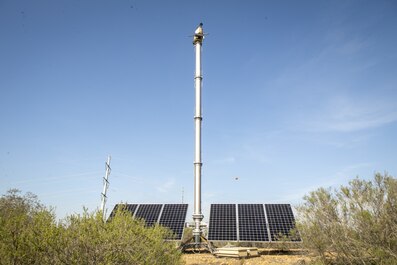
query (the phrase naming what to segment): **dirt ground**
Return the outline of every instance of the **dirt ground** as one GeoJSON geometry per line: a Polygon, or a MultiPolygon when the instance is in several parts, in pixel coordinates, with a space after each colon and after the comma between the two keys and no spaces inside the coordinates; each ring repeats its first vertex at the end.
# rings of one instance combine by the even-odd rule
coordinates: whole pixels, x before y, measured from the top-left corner
{"type": "Polygon", "coordinates": [[[309,257],[303,253],[297,254],[274,254],[276,253],[269,254],[262,252],[259,257],[254,257],[246,259],[230,258],[218,258],[213,255],[209,253],[201,254],[184,254],[183,259],[186,265],[204,265],[208,264],[219,265],[242,265],[240,264],[249,265],[259,265],[263,264],[270,265],[280,264],[293,265],[301,265],[306,264],[310,261],[310,257],[309,257]]]}

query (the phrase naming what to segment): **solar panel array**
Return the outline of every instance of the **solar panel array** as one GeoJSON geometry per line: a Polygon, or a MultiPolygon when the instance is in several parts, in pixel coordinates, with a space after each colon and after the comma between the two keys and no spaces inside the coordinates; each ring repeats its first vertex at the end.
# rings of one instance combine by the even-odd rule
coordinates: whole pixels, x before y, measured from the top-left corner
{"type": "Polygon", "coordinates": [[[291,229],[295,229],[295,221],[291,206],[288,204],[211,204],[209,225],[208,240],[213,241],[236,241],[259,242],[274,242],[280,240],[282,235],[286,236],[288,241],[299,242],[301,240],[298,235],[291,236],[291,229]]]}
{"type": "Polygon", "coordinates": [[[143,219],[145,222],[146,226],[152,226],[157,223],[161,225],[170,229],[173,233],[169,239],[177,240],[181,240],[183,233],[184,226],[188,207],[188,204],[116,204],[109,218],[113,218],[119,207],[125,207],[124,209],[128,211],[132,214],[134,218],[143,219]]]}

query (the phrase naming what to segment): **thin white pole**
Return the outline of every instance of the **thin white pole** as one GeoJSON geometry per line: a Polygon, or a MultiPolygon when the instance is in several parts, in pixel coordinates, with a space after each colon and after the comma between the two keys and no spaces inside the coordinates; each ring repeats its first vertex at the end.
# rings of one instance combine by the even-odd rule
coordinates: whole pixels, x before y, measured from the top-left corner
{"type": "Polygon", "coordinates": [[[201,70],[201,49],[204,36],[202,25],[204,25],[201,22],[194,34],[193,44],[195,47],[195,60],[196,58],[195,67],[195,114],[194,118],[195,122],[195,146],[194,169],[194,208],[193,219],[195,223],[195,227],[193,231],[193,235],[195,239],[195,243],[200,243],[202,234],[200,225],[203,219],[203,215],[201,209],[201,170],[202,166],[201,155],[201,125],[202,121],[201,104],[202,75],[201,70]]]}
{"type": "Polygon", "coordinates": [[[106,222],[106,213],[105,208],[107,197],[107,192],[109,184],[109,182],[108,180],[111,170],[110,166],[111,156],[109,155],[105,164],[106,169],[105,176],[103,179],[103,191],[101,194],[101,206],[100,208],[102,212],[104,222],[105,220],[106,222]]]}

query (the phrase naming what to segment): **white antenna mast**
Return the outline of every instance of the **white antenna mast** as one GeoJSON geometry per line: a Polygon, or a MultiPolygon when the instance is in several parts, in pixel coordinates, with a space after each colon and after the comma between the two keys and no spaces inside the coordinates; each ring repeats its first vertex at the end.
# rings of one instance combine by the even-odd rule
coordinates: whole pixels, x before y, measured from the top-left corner
{"type": "Polygon", "coordinates": [[[108,178],[110,174],[111,170],[110,165],[111,157],[112,156],[108,155],[107,161],[105,164],[106,169],[105,176],[103,179],[103,191],[101,194],[101,209],[103,217],[103,220],[106,221],[106,212],[105,208],[107,197],[107,192],[109,184],[108,178]]]}
{"type": "Polygon", "coordinates": [[[193,219],[195,223],[195,227],[193,231],[193,236],[196,244],[200,244],[202,231],[201,230],[201,224],[203,217],[201,206],[201,170],[202,166],[201,155],[201,125],[202,121],[201,106],[201,92],[202,84],[201,61],[201,49],[204,36],[203,27],[202,29],[203,24],[201,22],[195,31],[193,42],[194,47],[195,45],[195,56],[196,60],[195,67],[195,114],[194,118],[195,122],[195,146],[194,169],[194,208],[193,219]]]}

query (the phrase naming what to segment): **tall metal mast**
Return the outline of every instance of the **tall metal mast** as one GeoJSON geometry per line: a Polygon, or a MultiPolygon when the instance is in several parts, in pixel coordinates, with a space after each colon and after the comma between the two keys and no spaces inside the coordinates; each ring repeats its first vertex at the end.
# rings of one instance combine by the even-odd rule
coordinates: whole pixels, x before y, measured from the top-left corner
{"type": "Polygon", "coordinates": [[[202,231],[200,226],[203,219],[203,215],[201,209],[201,170],[202,166],[201,155],[201,125],[202,121],[201,106],[201,92],[202,84],[201,61],[201,51],[202,43],[204,38],[203,27],[202,29],[203,24],[201,22],[196,30],[194,35],[193,44],[195,47],[195,56],[196,60],[195,69],[195,114],[194,118],[195,122],[195,146],[194,169],[194,208],[193,219],[195,223],[195,227],[193,231],[193,235],[195,239],[195,243],[200,243],[202,231]]]}
{"type": "Polygon", "coordinates": [[[103,217],[103,220],[106,221],[106,215],[105,208],[107,197],[107,195],[106,195],[109,184],[108,178],[110,174],[111,169],[110,166],[111,157],[109,154],[107,161],[105,165],[106,169],[105,176],[103,179],[103,191],[101,194],[101,209],[103,217]]]}

